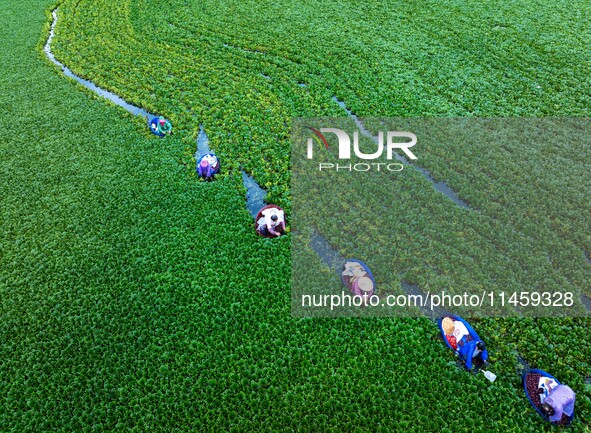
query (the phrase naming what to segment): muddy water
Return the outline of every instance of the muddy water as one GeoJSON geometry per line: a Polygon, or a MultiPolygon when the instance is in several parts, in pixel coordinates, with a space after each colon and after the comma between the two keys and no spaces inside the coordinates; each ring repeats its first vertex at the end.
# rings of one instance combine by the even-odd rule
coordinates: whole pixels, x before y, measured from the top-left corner
{"type": "Polygon", "coordinates": [[[49,60],[61,68],[62,72],[68,77],[72,78],[90,90],[103,97],[111,101],[134,115],[139,115],[151,118],[156,116],[140,108],[128,103],[117,95],[99,87],[90,81],[82,78],[73,73],[70,69],[56,59],[54,55],[51,51],[51,43],[54,36],[55,27],[57,22],[57,9],[52,12],[53,19],[49,36],[45,45],[44,50],[49,60]]]}
{"type": "MultiPolygon", "coordinates": [[[[396,154],[395,156],[397,160],[411,167],[421,173],[432,185],[435,189],[450,199],[457,205],[466,209],[470,209],[467,203],[460,199],[457,194],[444,182],[436,182],[429,171],[419,167],[411,163],[403,156],[396,154]]],[[[343,102],[334,97],[332,99],[347,112],[347,113],[354,121],[361,133],[372,140],[377,143],[377,137],[373,136],[365,127],[356,115],[351,112],[343,102]]]]}

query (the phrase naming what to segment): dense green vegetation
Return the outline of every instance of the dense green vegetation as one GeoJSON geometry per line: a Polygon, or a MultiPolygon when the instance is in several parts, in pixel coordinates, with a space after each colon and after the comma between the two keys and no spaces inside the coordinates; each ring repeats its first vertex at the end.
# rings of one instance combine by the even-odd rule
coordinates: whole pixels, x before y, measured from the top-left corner
{"type": "MultiPolygon", "coordinates": [[[[362,431],[525,432],[552,431],[526,402],[517,373],[517,355],[557,376],[578,392],[574,432],[590,431],[591,389],[583,381],[591,372],[588,319],[483,319],[473,324],[489,346],[497,382],[458,371],[452,355],[436,337],[436,326],[427,319],[298,319],[290,316],[290,236],[272,240],[256,237],[244,201],[239,165],[270,191],[270,199],[290,209],[289,130],[292,116],[343,115],[331,98],[335,94],[359,115],[589,115],[587,33],[583,18],[590,8],[582,2],[564,7],[546,1],[474,4],[453,1],[401,4],[384,9],[380,2],[303,2],[63,1],[56,33],[55,55],[75,72],[149,110],[168,116],[175,126],[176,135],[160,141],[150,134],[143,123],[65,78],[41,54],[53,1],[7,0],[0,9],[2,64],[0,80],[0,228],[0,431],[362,431]],[[213,183],[196,182],[192,176],[194,143],[200,123],[206,127],[212,149],[223,159],[226,176],[213,183]]],[[[525,198],[508,180],[506,198],[492,199],[481,183],[499,184],[476,148],[465,158],[460,148],[421,148],[421,164],[446,181],[482,213],[469,217],[419,179],[398,197],[409,210],[423,202],[437,215],[424,228],[424,237],[444,249],[453,246],[439,226],[445,218],[474,229],[473,237],[457,247],[464,252],[476,244],[487,248],[504,263],[512,260],[486,243],[487,237],[517,233],[519,246],[556,247],[557,270],[545,269],[557,278],[573,270],[578,290],[588,290],[589,267],[582,254],[590,249],[588,190],[587,149],[580,149],[580,160],[564,149],[559,162],[566,170],[547,170],[551,150],[532,149],[528,157],[533,172],[518,179],[526,183],[525,198]],[[559,195],[564,207],[551,208],[548,191],[559,195]],[[580,189],[564,186],[580,179],[580,189]],[[480,223],[494,231],[487,235],[479,227],[480,223]]],[[[421,248],[411,237],[402,233],[400,250],[421,248]]],[[[446,278],[469,278],[465,268],[447,270],[446,278]]],[[[428,270],[426,254],[412,265],[428,270]]],[[[491,151],[490,160],[516,161],[491,151]]],[[[311,253],[309,266],[322,266],[311,253]]],[[[503,175],[518,175],[511,165],[503,175]]],[[[397,272],[408,270],[399,258],[397,272]]],[[[458,257],[450,254],[447,267],[458,257]]]]}
{"type": "MultiPolygon", "coordinates": [[[[377,172],[318,171],[319,161],[343,165],[369,162],[353,158],[348,162],[318,148],[314,161],[306,160],[306,147],[301,145],[294,159],[293,188],[294,223],[300,227],[315,226],[345,257],[358,256],[369,260],[383,292],[400,293],[400,278],[418,284],[424,291],[456,293],[509,292],[573,292],[577,304],[572,308],[521,309],[524,313],[535,315],[553,315],[562,310],[561,315],[585,315],[585,309],[580,302],[580,291],[590,297],[591,268],[587,265],[582,251],[587,240],[591,207],[587,199],[591,194],[589,188],[575,180],[589,178],[588,158],[579,159],[579,155],[589,152],[589,129],[586,124],[568,119],[455,119],[433,118],[389,121],[377,129],[414,131],[422,139],[416,151],[419,156],[418,165],[429,159],[435,173],[446,172],[461,185],[460,193],[469,203],[470,209],[461,208],[433,188],[423,175],[409,167],[400,173],[377,172]],[[446,151],[454,156],[448,163],[443,157],[446,151]],[[434,154],[423,159],[423,149],[434,154]],[[549,149],[548,143],[556,143],[555,149],[549,149]]],[[[304,144],[310,132],[303,128],[293,141],[304,144]]],[[[343,121],[329,126],[350,130],[352,121],[343,121]]],[[[333,134],[327,134],[332,150],[337,144],[333,134]]],[[[322,290],[324,285],[304,284],[322,290]]],[[[320,128],[327,120],[320,120],[316,126],[320,128]]],[[[293,255],[298,261],[300,248],[293,255]]],[[[383,158],[375,161],[388,162],[383,158]]]]}

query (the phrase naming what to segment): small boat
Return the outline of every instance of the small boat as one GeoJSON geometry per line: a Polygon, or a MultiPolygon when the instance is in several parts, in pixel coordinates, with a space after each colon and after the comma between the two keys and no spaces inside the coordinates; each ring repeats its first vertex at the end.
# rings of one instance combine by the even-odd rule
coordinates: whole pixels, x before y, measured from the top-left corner
{"type": "Polygon", "coordinates": [[[210,152],[202,156],[197,162],[196,170],[199,177],[206,179],[210,179],[220,172],[220,164],[219,160],[215,154],[210,152]]]}
{"type": "MultiPolygon", "coordinates": [[[[541,410],[540,407],[551,390],[554,387],[561,384],[554,376],[542,370],[536,369],[530,369],[524,373],[522,379],[525,393],[530,403],[541,416],[546,420],[548,419],[541,410]],[[543,393],[537,393],[542,389],[543,393]]],[[[570,424],[574,417],[574,412],[569,416],[563,413],[561,421],[554,422],[551,424],[562,425],[566,426],[570,424]]]]}
{"type": "Polygon", "coordinates": [[[341,275],[341,280],[346,287],[350,290],[353,295],[370,298],[376,291],[376,285],[375,280],[369,266],[360,260],[352,258],[345,261],[341,275]]]}
{"type": "Polygon", "coordinates": [[[484,365],[489,356],[481,338],[466,320],[456,315],[448,315],[438,319],[438,325],[444,342],[455,354],[461,358],[468,370],[472,370],[473,360],[478,365],[484,365]]]}
{"type": "Polygon", "coordinates": [[[271,238],[279,237],[285,230],[285,212],[281,207],[274,205],[266,205],[258,211],[255,220],[255,228],[258,234],[264,237],[271,238]],[[269,226],[274,227],[274,230],[280,234],[276,235],[269,231],[269,226]]]}
{"type": "Polygon", "coordinates": [[[148,123],[149,128],[152,133],[159,137],[164,137],[164,136],[172,134],[172,126],[170,122],[161,116],[157,117],[153,117],[148,123]]]}

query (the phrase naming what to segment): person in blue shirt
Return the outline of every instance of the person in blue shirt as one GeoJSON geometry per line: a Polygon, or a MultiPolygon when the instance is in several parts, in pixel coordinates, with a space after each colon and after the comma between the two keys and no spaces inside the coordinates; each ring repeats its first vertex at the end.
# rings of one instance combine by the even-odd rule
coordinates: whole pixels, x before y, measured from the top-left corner
{"type": "Polygon", "coordinates": [[[485,343],[482,341],[470,340],[472,341],[465,341],[461,340],[458,344],[458,350],[460,357],[464,360],[466,368],[469,370],[472,369],[473,363],[478,366],[483,366],[487,358],[488,358],[485,343]]]}
{"type": "Polygon", "coordinates": [[[479,339],[475,333],[471,333],[460,320],[455,320],[451,317],[446,317],[442,319],[441,325],[448,343],[456,352],[464,362],[466,369],[471,370],[474,362],[478,366],[484,366],[488,356],[486,349],[485,343],[479,339]]]}

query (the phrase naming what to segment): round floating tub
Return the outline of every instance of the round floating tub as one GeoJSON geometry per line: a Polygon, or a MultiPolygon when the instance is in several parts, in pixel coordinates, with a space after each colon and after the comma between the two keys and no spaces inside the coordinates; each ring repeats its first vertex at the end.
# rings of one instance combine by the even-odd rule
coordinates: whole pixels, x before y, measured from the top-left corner
{"type": "Polygon", "coordinates": [[[278,237],[268,231],[268,224],[275,225],[275,230],[281,234],[285,231],[285,212],[281,207],[274,205],[267,205],[260,209],[255,218],[255,228],[258,234],[264,237],[271,238],[278,237]],[[278,219],[274,222],[272,218],[275,215],[278,219]]]}
{"type": "Polygon", "coordinates": [[[341,275],[341,282],[350,290],[353,295],[368,298],[375,294],[376,290],[376,285],[375,280],[369,266],[362,261],[357,259],[351,258],[344,263],[341,275]]]}
{"type": "MultiPolygon", "coordinates": [[[[462,359],[469,370],[472,369],[473,360],[472,356],[476,348],[476,344],[482,340],[468,322],[459,316],[455,315],[448,315],[438,319],[438,326],[440,330],[441,336],[446,346],[462,359]],[[457,347],[452,346],[450,340],[455,341],[457,347]]],[[[485,348],[478,357],[478,364],[484,364],[488,358],[487,350],[485,348]]]]}
{"type": "MultiPolygon", "coordinates": [[[[549,382],[555,382],[555,384],[560,385],[561,383],[552,375],[542,370],[536,369],[531,369],[523,374],[522,379],[525,393],[530,403],[538,413],[542,417],[547,420],[540,408],[540,407],[543,402],[542,395],[537,392],[541,386],[540,385],[549,382]]],[[[573,415],[569,416],[563,413],[561,420],[551,423],[553,424],[566,426],[570,424],[574,417],[574,410],[573,415]]],[[[547,391],[545,391],[544,396],[547,395],[547,391]]],[[[541,388],[545,389],[545,385],[541,388]]]]}
{"type": "MultiPolygon", "coordinates": [[[[149,125],[150,131],[154,134],[159,137],[163,137],[167,134],[161,132],[158,128],[158,124],[161,119],[160,117],[154,117],[149,121],[149,125]]],[[[170,127],[171,133],[172,131],[172,126],[169,121],[163,118],[162,118],[170,127]]]]}

